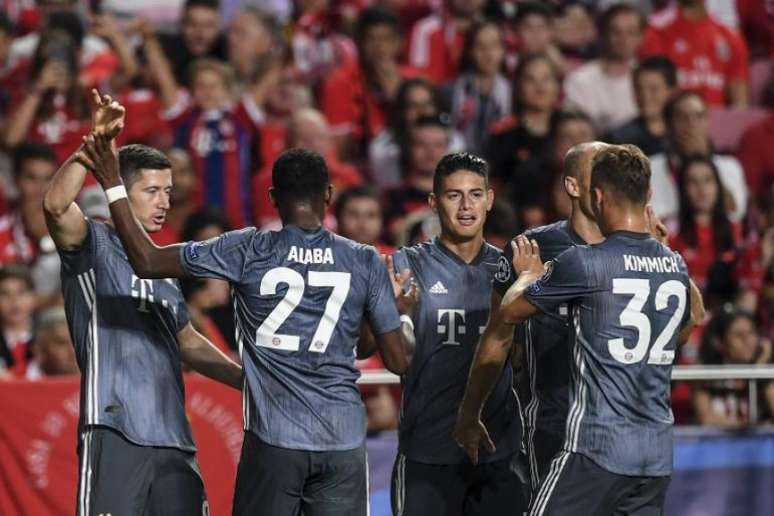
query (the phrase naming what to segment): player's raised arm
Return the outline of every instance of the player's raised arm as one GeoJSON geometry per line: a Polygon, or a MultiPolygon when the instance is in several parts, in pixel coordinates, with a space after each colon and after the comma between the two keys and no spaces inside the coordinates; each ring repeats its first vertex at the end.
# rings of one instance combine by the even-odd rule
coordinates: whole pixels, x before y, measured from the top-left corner
{"type": "MultiPolygon", "coordinates": [[[[43,208],[49,232],[57,247],[62,250],[73,250],[79,248],[86,237],[88,229],[84,215],[75,201],[81,190],[88,171],[82,163],[81,154],[83,152],[80,148],[63,163],[53,178],[44,197],[43,208]]],[[[115,137],[123,129],[125,109],[108,95],[100,96],[95,90],[91,90],[96,107],[93,119],[93,130],[115,137]]]]}
{"type": "Polygon", "coordinates": [[[114,225],[123,245],[130,262],[140,278],[167,278],[180,277],[185,276],[180,255],[182,246],[180,244],[161,247],[155,245],[133,214],[120,173],[118,155],[115,142],[106,132],[94,132],[85,139],[82,152],[78,156],[79,161],[91,170],[106,192],[114,225]]]}

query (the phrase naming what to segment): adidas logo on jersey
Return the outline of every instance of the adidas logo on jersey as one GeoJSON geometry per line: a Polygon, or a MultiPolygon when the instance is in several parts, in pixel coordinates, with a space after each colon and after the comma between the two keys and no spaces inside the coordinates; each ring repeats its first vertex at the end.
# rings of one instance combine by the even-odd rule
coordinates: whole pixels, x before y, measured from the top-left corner
{"type": "Polygon", "coordinates": [[[437,281],[428,291],[432,294],[447,294],[448,292],[447,288],[445,287],[441,281],[437,281]]]}

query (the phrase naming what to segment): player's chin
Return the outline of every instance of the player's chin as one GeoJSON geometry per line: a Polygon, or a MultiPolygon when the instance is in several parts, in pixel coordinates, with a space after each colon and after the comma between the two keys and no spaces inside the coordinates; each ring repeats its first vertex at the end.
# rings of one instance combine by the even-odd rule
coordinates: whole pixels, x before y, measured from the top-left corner
{"type": "Polygon", "coordinates": [[[455,221],[453,229],[457,236],[465,238],[471,238],[477,235],[482,232],[483,225],[479,220],[475,220],[473,221],[469,221],[463,222],[459,221],[455,221]]]}

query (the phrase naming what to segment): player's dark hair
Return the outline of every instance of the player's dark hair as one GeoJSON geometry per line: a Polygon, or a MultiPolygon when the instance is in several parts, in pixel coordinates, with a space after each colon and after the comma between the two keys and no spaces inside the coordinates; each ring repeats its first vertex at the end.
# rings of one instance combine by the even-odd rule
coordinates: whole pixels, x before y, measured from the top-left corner
{"type": "Polygon", "coordinates": [[[120,148],[118,154],[120,176],[127,187],[131,186],[140,176],[142,170],[158,170],[171,169],[171,164],[168,158],[160,151],[156,149],[145,145],[137,144],[130,144],[120,148]]]}
{"type": "Polygon", "coordinates": [[[671,127],[675,114],[680,103],[689,98],[696,98],[701,101],[706,110],[706,102],[697,92],[684,90],[679,92],[670,98],[664,107],[664,117],[667,127],[671,127]]]}
{"type": "Polygon", "coordinates": [[[307,149],[295,148],[283,152],[274,163],[272,169],[272,183],[275,198],[279,203],[289,201],[319,201],[324,199],[325,193],[330,183],[328,168],[324,158],[319,153],[307,149]]]}
{"type": "Polygon", "coordinates": [[[34,142],[24,142],[17,146],[13,154],[14,172],[14,177],[18,177],[23,167],[25,161],[36,159],[48,161],[54,164],[58,164],[58,158],[53,148],[46,144],[34,142]]]}
{"type": "Polygon", "coordinates": [[[625,14],[632,14],[638,17],[640,28],[644,29],[646,25],[646,20],[642,12],[633,4],[625,2],[621,2],[612,5],[603,11],[599,16],[597,20],[597,26],[602,39],[608,35],[612,22],[617,16],[625,14]]]}
{"type": "Polygon", "coordinates": [[[518,25],[524,21],[529,16],[539,16],[544,18],[549,22],[555,17],[555,12],[551,5],[546,2],[529,1],[518,3],[517,10],[514,20],[514,24],[518,25]]]}
{"type": "Polygon", "coordinates": [[[0,283],[1,283],[7,280],[18,280],[24,283],[26,288],[31,291],[34,290],[34,283],[29,268],[23,265],[9,264],[0,267],[0,283]]]}
{"type": "Polygon", "coordinates": [[[679,211],[680,229],[680,235],[687,245],[695,248],[698,244],[698,240],[695,213],[688,198],[686,183],[688,178],[688,170],[693,166],[699,164],[709,167],[712,172],[717,191],[717,196],[712,209],[711,222],[713,230],[713,236],[715,249],[720,252],[735,249],[735,244],[733,233],[733,228],[726,211],[723,193],[724,189],[717,168],[710,157],[702,155],[693,155],[683,160],[678,170],[680,207],[679,211]]]}
{"type": "Polygon", "coordinates": [[[400,19],[392,9],[382,6],[377,5],[363,9],[358,17],[355,28],[355,40],[359,46],[363,41],[367,32],[373,27],[381,25],[387,25],[397,34],[401,34],[401,24],[400,19]]]}
{"type": "Polygon", "coordinates": [[[351,201],[364,198],[376,201],[381,211],[380,197],[374,189],[368,186],[356,186],[347,189],[338,195],[338,199],[335,206],[335,216],[337,220],[340,220],[345,207],[351,201]]]}
{"type": "Polygon", "coordinates": [[[464,170],[472,172],[483,177],[488,188],[488,166],[485,160],[472,154],[465,152],[459,152],[446,155],[439,162],[436,167],[433,178],[433,192],[437,195],[442,194],[443,183],[444,179],[456,172],[464,170]]]}
{"type": "Polygon", "coordinates": [[[184,7],[184,12],[190,9],[198,7],[219,11],[220,5],[219,0],[186,0],[184,7]]]}
{"type": "Polygon", "coordinates": [[[642,60],[635,69],[633,73],[633,77],[635,84],[641,74],[647,72],[653,72],[661,74],[668,86],[671,88],[677,87],[677,70],[674,64],[669,58],[662,56],[652,56],[642,60]]]}
{"type": "Polygon", "coordinates": [[[591,188],[598,188],[609,187],[613,189],[625,200],[636,205],[644,205],[647,201],[651,175],[649,160],[637,146],[626,144],[624,145],[610,145],[596,153],[592,161],[591,188]]]}

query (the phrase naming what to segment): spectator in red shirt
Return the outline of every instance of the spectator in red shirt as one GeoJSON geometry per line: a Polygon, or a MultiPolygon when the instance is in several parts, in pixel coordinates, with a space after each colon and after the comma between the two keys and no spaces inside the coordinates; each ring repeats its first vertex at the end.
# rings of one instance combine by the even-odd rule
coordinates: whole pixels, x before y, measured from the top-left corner
{"type": "Polygon", "coordinates": [[[77,54],[77,44],[69,34],[58,30],[50,30],[43,33],[32,62],[30,86],[25,96],[17,105],[8,121],[3,140],[6,146],[14,147],[26,139],[52,145],[61,163],[81,145],[81,138],[88,132],[90,125],[90,114],[87,92],[78,82],[79,68],[77,54]]]}
{"type": "Polygon", "coordinates": [[[12,375],[23,378],[26,373],[28,364],[32,358],[33,319],[36,301],[33,282],[28,269],[23,266],[5,265],[0,270],[0,370],[7,369],[12,375]]]}
{"type": "Polygon", "coordinates": [[[759,202],[771,193],[774,182],[774,152],[771,147],[774,141],[774,66],[764,94],[764,106],[769,109],[769,117],[747,128],[740,141],[737,154],[743,166],[749,188],[755,202],[759,202]]]}
{"type": "MultiPolygon", "coordinates": [[[[325,158],[334,192],[334,196],[348,187],[357,186],[362,183],[362,177],[357,169],[351,165],[343,162],[338,159],[334,142],[331,136],[330,127],[324,117],[319,111],[307,108],[295,112],[288,127],[285,149],[304,148],[316,151],[325,158]]],[[[254,214],[257,225],[261,227],[279,227],[279,214],[275,206],[270,202],[268,191],[272,184],[272,164],[268,164],[255,177],[253,181],[254,214]]]]}
{"type": "Polygon", "coordinates": [[[408,63],[426,77],[437,84],[442,84],[452,80],[457,76],[464,43],[465,34],[476,20],[481,18],[485,0],[446,0],[444,14],[435,14],[422,19],[415,24],[409,40],[408,51],[408,63]]]}
{"type": "Polygon", "coordinates": [[[477,22],[467,31],[461,64],[462,74],[448,87],[451,104],[452,125],[464,136],[467,151],[476,154],[481,154],[488,143],[488,128],[496,121],[510,114],[512,110],[512,95],[511,84],[502,72],[505,55],[503,35],[499,25],[492,22],[477,22]]]}
{"type": "Polygon", "coordinates": [[[339,69],[323,82],[320,97],[320,109],[325,114],[338,141],[341,156],[359,156],[365,153],[368,143],[385,128],[389,111],[393,108],[395,99],[402,82],[415,73],[409,68],[400,66],[401,40],[400,21],[391,10],[378,6],[365,9],[358,19],[355,38],[359,52],[359,65],[339,69]]]}
{"type": "Polygon", "coordinates": [[[721,24],[708,14],[704,0],[679,0],[679,7],[668,9],[652,16],[641,52],[643,56],[664,55],[670,58],[678,68],[680,88],[698,92],[710,106],[721,106],[746,107],[748,103],[748,54],[745,42],[735,31],[721,24]]]}
{"type": "Polygon", "coordinates": [[[186,0],[181,14],[179,32],[171,34],[160,34],[159,38],[165,53],[171,64],[176,80],[181,84],[187,84],[187,75],[190,64],[196,59],[205,57],[226,60],[227,56],[225,39],[221,33],[222,22],[220,13],[218,0],[186,0]]]}
{"type": "Polygon", "coordinates": [[[741,237],[739,225],[731,222],[728,217],[723,190],[718,171],[711,158],[701,155],[686,157],[678,171],[680,207],[679,216],[680,230],[670,241],[671,247],[682,255],[686,262],[691,277],[700,289],[708,295],[707,304],[712,305],[713,294],[722,295],[729,284],[738,243],[741,237]]]}
{"type": "MultiPolygon", "coordinates": [[[[732,311],[718,313],[705,330],[700,352],[701,362],[706,365],[737,364],[767,364],[771,362],[772,349],[770,341],[759,334],[754,318],[749,313],[732,311]]],[[[749,426],[749,384],[743,380],[719,380],[697,383],[694,392],[694,409],[698,423],[702,425],[730,428],[749,426]]],[[[774,414],[774,381],[759,383],[759,393],[760,421],[770,420],[774,414]]]]}
{"type": "Polygon", "coordinates": [[[344,190],[339,196],[335,208],[335,215],[337,223],[337,231],[340,235],[358,242],[376,247],[380,254],[393,254],[395,250],[392,246],[384,244],[381,240],[383,233],[383,216],[381,203],[378,194],[368,186],[359,186],[344,190]]]}

